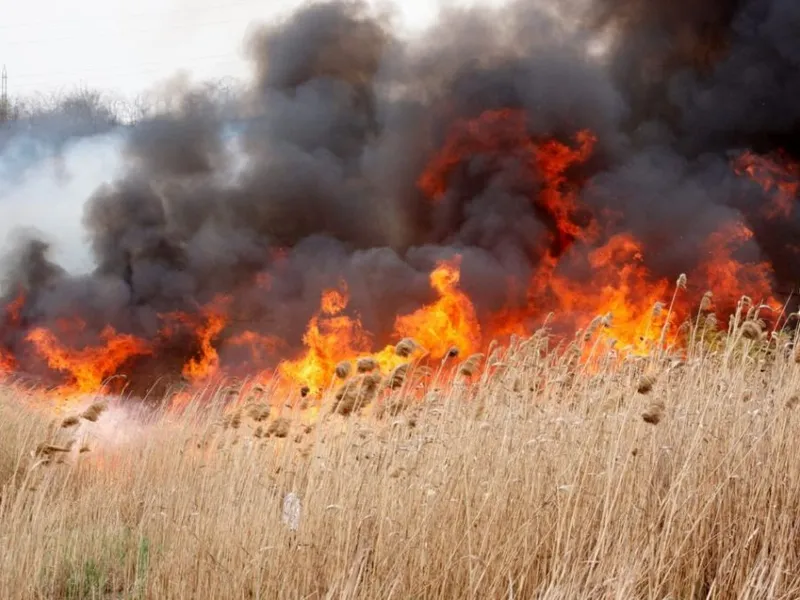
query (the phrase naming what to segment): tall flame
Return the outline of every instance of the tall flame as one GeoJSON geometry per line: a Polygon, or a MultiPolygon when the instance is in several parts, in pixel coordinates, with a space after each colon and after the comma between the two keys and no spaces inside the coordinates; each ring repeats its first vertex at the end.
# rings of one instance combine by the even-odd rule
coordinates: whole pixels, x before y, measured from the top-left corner
{"type": "MultiPolygon", "coordinates": [[[[597,141],[592,133],[580,130],[569,142],[532,135],[528,116],[522,110],[500,109],[457,121],[416,182],[428,199],[432,210],[470,200],[483,182],[472,176],[474,164],[511,176],[518,194],[524,194],[547,229],[529,250],[537,257],[526,280],[507,282],[512,294],[507,305],[479,319],[475,306],[461,285],[461,257],[439,262],[428,276],[435,299],[418,309],[395,317],[392,333],[396,339],[411,337],[435,360],[445,356],[454,347],[464,354],[483,351],[492,340],[527,334],[546,320],[560,334],[583,329],[587,336],[598,330],[628,351],[644,355],[660,344],[682,344],[679,326],[689,320],[703,292],[713,290],[714,306],[706,302],[704,310],[729,311],[744,293],[774,305],[772,265],[757,258],[744,262],[739,255],[753,245],[753,232],[742,220],[721,221],[716,231],[709,235],[694,267],[687,272],[692,291],[676,285],[675,279],[659,277],[648,270],[648,247],[631,232],[621,231],[611,217],[583,202],[584,179],[597,141]]],[[[384,373],[409,359],[407,352],[395,353],[395,347],[373,337],[351,309],[347,284],[343,281],[335,288],[322,291],[319,308],[310,318],[302,338],[304,349],[296,355],[285,357],[293,343],[262,329],[242,329],[231,313],[235,295],[221,296],[194,311],[159,314],[163,326],[155,340],[147,341],[106,328],[93,336],[79,319],[63,320],[49,328],[39,327],[27,331],[28,346],[53,371],[64,375],[63,393],[97,392],[105,380],[136,356],[168,354],[177,347],[184,377],[196,385],[230,373],[219,353],[220,346],[246,356],[245,365],[256,376],[278,374],[281,380],[319,392],[330,386],[339,363],[371,355],[384,373]]],[[[800,167],[781,154],[762,156],[747,152],[733,161],[733,171],[756,182],[771,199],[760,215],[767,219],[792,216],[800,190],[800,167]]],[[[22,292],[6,306],[0,324],[6,330],[21,329],[26,297],[22,292]]],[[[0,370],[16,370],[19,357],[0,347],[0,370]]],[[[260,272],[254,280],[261,293],[269,293],[273,274],[260,272]]],[[[274,267],[285,262],[286,249],[273,249],[274,267]]]]}
{"type": "Polygon", "coordinates": [[[332,289],[322,292],[320,311],[311,318],[303,338],[306,349],[299,358],[281,363],[278,370],[284,379],[306,385],[314,391],[322,390],[329,384],[338,363],[350,359],[355,355],[370,352],[371,340],[364,331],[359,320],[350,317],[343,313],[349,302],[348,290],[343,282],[340,289],[332,289]]]}
{"type": "Polygon", "coordinates": [[[413,337],[435,358],[442,358],[451,348],[456,347],[461,353],[470,353],[477,350],[481,343],[481,331],[472,302],[458,286],[460,280],[459,259],[441,262],[430,275],[431,286],[438,294],[438,299],[430,305],[423,307],[411,314],[397,317],[394,329],[397,337],[413,337]]]}
{"type": "MultiPolygon", "coordinates": [[[[53,331],[41,327],[32,329],[27,336],[27,340],[33,344],[40,356],[44,358],[51,369],[63,373],[67,376],[67,382],[59,388],[61,393],[90,393],[100,390],[105,380],[116,373],[119,367],[131,357],[149,354],[153,351],[148,342],[128,334],[119,334],[110,326],[106,326],[101,332],[99,336],[103,343],[95,346],[88,346],[81,349],[74,349],[61,342],[53,331]]],[[[64,324],[70,333],[83,331],[86,325],[78,320],[64,324]]]]}

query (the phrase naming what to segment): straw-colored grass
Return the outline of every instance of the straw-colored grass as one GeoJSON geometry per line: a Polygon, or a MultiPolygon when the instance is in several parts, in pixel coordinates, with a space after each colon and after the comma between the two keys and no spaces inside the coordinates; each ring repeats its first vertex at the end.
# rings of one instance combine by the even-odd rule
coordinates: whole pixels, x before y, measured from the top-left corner
{"type": "Polygon", "coordinates": [[[459,377],[457,360],[438,370],[424,389],[406,382],[384,386],[365,414],[299,413],[274,400],[271,412],[218,406],[194,404],[181,416],[160,412],[143,422],[125,412],[132,401],[113,401],[96,418],[61,427],[66,416],[37,408],[27,393],[9,387],[0,397],[0,596],[4,598],[481,598],[648,598],[800,598],[800,467],[796,447],[800,434],[800,369],[787,338],[754,336],[750,324],[707,352],[697,349],[682,361],[671,355],[616,363],[602,355],[589,368],[574,360],[577,351],[544,352],[542,338],[518,342],[491,360],[503,368],[474,369],[470,378],[459,377]]]}

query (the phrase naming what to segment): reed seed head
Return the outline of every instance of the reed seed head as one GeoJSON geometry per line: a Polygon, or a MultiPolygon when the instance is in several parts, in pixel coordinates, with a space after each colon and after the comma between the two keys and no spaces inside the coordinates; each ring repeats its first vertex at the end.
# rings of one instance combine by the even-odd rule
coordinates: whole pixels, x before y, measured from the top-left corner
{"type": "Polygon", "coordinates": [[[642,414],[642,419],[649,424],[656,425],[660,423],[664,416],[665,412],[665,407],[663,402],[659,400],[652,403],[647,408],[642,414]]]}
{"type": "Polygon", "coordinates": [[[80,421],[80,417],[72,415],[74,416],[69,416],[64,419],[61,424],[61,428],[68,428],[73,427],[78,425],[80,421]]]}
{"type": "Polygon", "coordinates": [[[459,369],[460,374],[464,376],[469,377],[473,376],[478,369],[480,364],[484,357],[484,355],[480,353],[476,353],[467,358],[461,365],[459,369]]]}
{"type": "Polygon", "coordinates": [[[343,361],[336,365],[335,372],[336,376],[340,379],[346,379],[350,374],[352,369],[352,365],[347,361],[343,361]]]}
{"type": "Polygon", "coordinates": [[[411,356],[418,347],[417,343],[414,339],[410,338],[404,338],[396,345],[395,350],[395,354],[400,357],[405,358],[411,356]]]}
{"type": "Polygon", "coordinates": [[[653,374],[648,374],[641,377],[637,385],[637,392],[640,394],[648,394],[653,388],[656,382],[656,378],[653,374]]]}
{"type": "Polygon", "coordinates": [[[367,373],[376,370],[379,366],[377,362],[374,358],[370,357],[362,357],[357,362],[357,371],[360,373],[367,373]]]}
{"type": "Polygon", "coordinates": [[[107,402],[103,401],[98,401],[89,406],[80,416],[84,419],[91,422],[96,422],[99,418],[101,414],[107,410],[108,406],[107,402]]]}

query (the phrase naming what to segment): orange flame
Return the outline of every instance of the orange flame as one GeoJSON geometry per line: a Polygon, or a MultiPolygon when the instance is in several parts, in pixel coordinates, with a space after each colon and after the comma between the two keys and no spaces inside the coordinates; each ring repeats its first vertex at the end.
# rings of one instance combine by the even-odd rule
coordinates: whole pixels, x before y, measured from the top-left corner
{"type": "MultiPolygon", "coordinates": [[[[438,263],[428,277],[436,299],[409,314],[395,317],[393,336],[414,338],[434,360],[444,357],[454,346],[464,355],[484,350],[490,340],[528,334],[552,312],[551,326],[562,333],[587,327],[604,315],[612,315],[596,329],[632,353],[646,354],[658,343],[680,344],[678,325],[690,317],[700,295],[709,288],[722,311],[733,306],[744,293],[773,304],[771,264],[761,261],[742,262],[735,257],[750,244],[754,233],[741,221],[721,222],[718,230],[707,238],[696,266],[686,275],[696,292],[676,289],[675,280],[655,276],[647,268],[647,247],[632,234],[613,229],[607,215],[594,212],[581,201],[582,171],[591,157],[597,140],[589,131],[580,131],[570,143],[532,136],[525,111],[501,108],[456,123],[417,181],[420,190],[430,199],[432,208],[459,191],[460,166],[478,155],[486,166],[507,170],[512,164],[514,177],[549,230],[534,250],[538,258],[527,281],[510,281],[508,287],[526,300],[524,307],[512,303],[479,322],[473,302],[461,288],[460,257],[438,263]]],[[[322,291],[319,310],[310,318],[303,336],[304,350],[297,357],[279,364],[275,371],[283,381],[319,392],[331,383],[338,363],[364,356],[373,356],[384,373],[409,358],[396,356],[394,346],[379,347],[349,307],[348,288],[343,281],[337,288],[322,291]]],[[[66,391],[94,392],[131,357],[156,353],[152,344],[106,327],[100,335],[103,344],[74,350],[65,342],[85,333],[82,321],[58,322],[55,331],[40,327],[29,332],[27,338],[51,369],[67,375],[66,391]]],[[[158,342],[175,345],[177,327],[188,330],[195,353],[182,367],[182,374],[196,385],[225,372],[217,349],[229,321],[230,297],[224,296],[193,313],[176,312],[160,316],[163,323],[158,342]]],[[[771,195],[763,214],[771,218],[791,215],[800,189],[800,168],[780,155],[765,157],[746,152],[733,163],[737,173],[751,178],[771,195]]],[[[248,352],[254,371],[273,366],[272,360],[290,345],[268,332],[244,330],[224,340],[228,347],[248,352]]],[[[22,294],[6,307],[5,324],[18,327],[26,297],[22,294]]],[[[0,350],[0,369],[14,369],[16,357],[0,350]]],[[[271,287],[271,275],[260,272],[254,282],[265,291],[271,287]]],[[[286,249],[273,249],[274,261],[284,260],[286,249]]],[[[186,391],[176,402],[176,406],[194,396],[186,391]]]]}
{"type": "MultiPolygon", "coordinates": [[[[32,329],[25,338],[33,344],[39,354],[44,358],[51,369],[66,374],[69,381],[58,389],[62,393],[90,393],[100,390],[105,380],[118,372],[119,367],[132,357],[152,353],[148,343],[141,339],[127,334],[119,334],[110,326],[106,326],[99,335],[104,344],[97,346],[91,346],[78,350],[69,348],[62,343],[57,335],[49,329],[41,327],[32,329]]],[[[84,322],[76,321],[69,324],[69,329],[81,331],[85,328],[84,322]]]]}
{"type": "Polygon", "coordinates": [[[174,322],[187,326],[192,329],[199,345],[198,352],[184,365],[182,373],[185,378],[192,382],[207,380],[217,374],[219,370],[219,355],[213,343],[219,334],[223,331],[227,324],[227,307],[230,302],[230,298],[223,296],[215,298],[209,305],[202,308],[199,316],[180,312],[169,313],[161,317],[167,322],[161,331],[162,336],[169,338],[174,335],[174,322]]]}
{"type": "Polygon", "coordinates": [[[772,157],[760,156],[748,151],[734,160],[734,169],[738,175],[747,175],[766,192],[771,194],[771,202],[763,208],[763,214],[768,218],[789,217],[794,209],[800,192],[800,165],[792,163],[780,153],[772,157]]]}
{"type": "Polygon", "coordinates": [[[430,353],[433,358],[442,358],[451,348],[456,347],[461,353],[471,353],[477,351],[481,343],[481,331],[472,302],[458,287],[460,279],[460,259],[441,262],[430,275],[431,286],[440,296],[435,302],[416,311],[409,315],[401,316],[396,319],[394,330],[398,337],[413,337],[430,353]]]}
{"type": "Polygon", "coordinates": [[[349,302],[349,298],[346,285],[342,282],[340,290],[333,289],[324,291],[322,295],[320,312],[311,318],[303,338],[306,350],[298,359],[281,363],[278,370],[283,379],[305,385],[314,391],[319,391],[328,385],[339,362],[353,358],[357,354],[369,352],[371,341],[358,320],[349,317],[343,313],[349,302]]]}

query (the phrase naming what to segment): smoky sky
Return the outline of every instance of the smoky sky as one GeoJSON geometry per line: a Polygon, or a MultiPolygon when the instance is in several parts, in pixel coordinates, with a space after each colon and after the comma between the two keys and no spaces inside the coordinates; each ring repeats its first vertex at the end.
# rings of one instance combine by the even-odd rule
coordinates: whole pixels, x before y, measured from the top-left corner
{"type": "Polygon", "coordinates": [[[246,328],[276,336],[295,350],[324,289],[346,283],[351,299],[349,308],[379,342],[388,339],[395,318],[435,299],[427,278],[437,261],[461,255],[462,284],[481,316],[527,304],[526,283],[548,250],[553,225],[531,201],[545,185],[539,174],[520,176],[523,166],[513,155],[498,161],[480,155],[464,156],[452,171],[444,198],[434,202],[422,192],[417,179],[445,143],[454,124],[500,108],[524,111],[531,140],[555,139],[573,147],[575,133],[588,128],[598,139],[591,157],[570,174],[584,183],[579,200],[593,215],[616,214],[610,232],[631,232],[648,248],[647,266],[655,279],[691,271],[707,238],[726,219],[745,219],[756,233],[746,252],[775,265],[777,287],[793,285],[800,270],[784,242],[800,234],[796,211],[773,227],[758,208],[769,200],[764,190],[733,172],[729,161],[741,150],[800,152],[798,133],[800,78],[800,6],[792,0],[683,1],[597,0],[567,5],[557,17],[546,3],[517,2],[498,8],[448,9],[430,29],[412,41],[400,40],[387,22],[354,1],[310,4],[247,39],[253,79],[233,104],[220,105],[201,90],[187,92],[178,108],[154,115],[132,128],[124,152],[126,172],[85,199],[83,223],[97,269],[89,275],[73,276],[50,261],[46,242],[26,234],[5,261],[3,287],[8,302],[22,289],[26,298],[21,322],[0,329],[0,341],[17,355],[23,368],[36,369],[21,341],[27,328],[79,315],[94,332],[109,323],[121,332],[157,336],[160,313],[199,310],[221,294],[231,298],[230,323],[218,345],[246,328]],[[602,35],[611,42],[600,56],[587,51],[602,35]]]}

